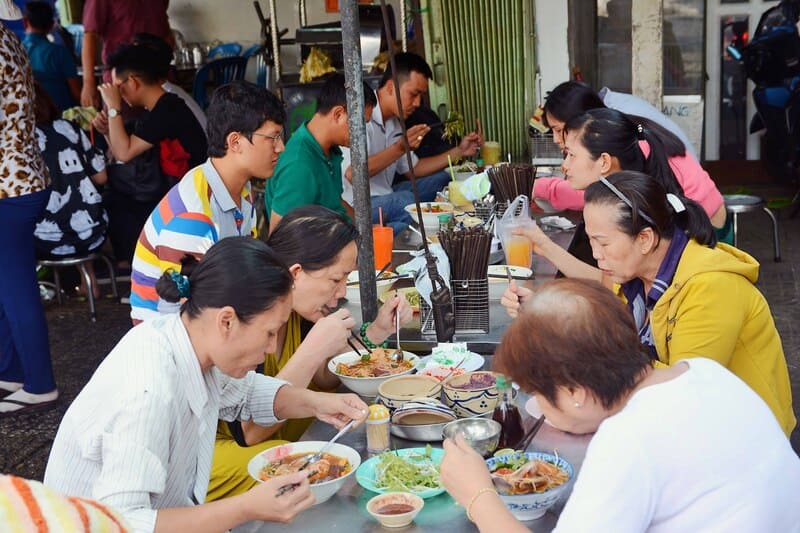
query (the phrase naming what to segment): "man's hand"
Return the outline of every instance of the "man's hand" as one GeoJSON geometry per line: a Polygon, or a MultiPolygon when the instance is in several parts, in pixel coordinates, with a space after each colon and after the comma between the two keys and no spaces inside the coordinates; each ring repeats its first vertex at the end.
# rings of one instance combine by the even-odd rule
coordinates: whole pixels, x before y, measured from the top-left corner
{"type": "MultiPolygon", "coordinates": [[[[406,130],[409,145],[412,151],[418,149],[425,135],[430,131],[430,127],[425,124],[418,124],[406,130]]],[[[401,151],[404,152],[404,145],[401,140],[397,142],[401,145],[401,151]]]]}
{"type": "Polygon", "coordinates": [[[96,82],[93,76],[84,78],[80,97],[81,106],[88,107],[100,107],[100,96],[97,89],[96,82]]]}
{"type": "Polygon", "coordinates": [[[98,113],[92,121],[92,125],[101,135],[107,136],[109,132],[107,111],[103,110],[98,113]]]}
{"type": "Polygon", "coordinates": [[[113,108],[114,109],[120,110],[121,106],[121,95],[118,87],[110,83],[104,83],[99,86],[99,92],[104,102],[109,109],[113,108]]]}
{"type": "Polygon", "coordinates": [[[474,156],[478,151],[482,142],[482,136],[476,132],[472,132],[463,137],[457,148],[458,155],[462,158],[474,156]]]}

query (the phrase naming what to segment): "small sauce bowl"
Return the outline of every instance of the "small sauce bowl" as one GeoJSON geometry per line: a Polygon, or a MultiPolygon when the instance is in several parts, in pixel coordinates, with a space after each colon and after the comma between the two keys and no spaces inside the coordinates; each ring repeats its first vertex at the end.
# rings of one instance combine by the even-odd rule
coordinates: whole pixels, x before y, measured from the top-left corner
{"type": "Polygon", "coordinates": [[[392,492],[378,495],[372,498],[367,502],[366,507],[367,511],[383,526],[389,528],[397,528],[406,526],[412,522],[424,505],[424,500],[417,495],[407,492],[392,492]]]}

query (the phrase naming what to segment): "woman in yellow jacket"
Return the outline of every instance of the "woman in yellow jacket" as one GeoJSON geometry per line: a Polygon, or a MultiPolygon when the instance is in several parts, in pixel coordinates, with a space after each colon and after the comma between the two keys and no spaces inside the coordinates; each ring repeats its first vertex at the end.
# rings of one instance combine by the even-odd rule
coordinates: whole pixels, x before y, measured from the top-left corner
{"type": "MultiPolygon", "coordinates": [[[[346,343],[356,322],[345,308],[329,314],[345,294],[347,275],[356,268],[358,231],[345,217],[321,206],[309,205],[289,211],[269,236],[268,244],[288,266],[294,278],[293,309],[286,326],[278,333],[277,346],[281,347],[279,354],[266,354],[262,371],[265,375],[276,376],[298,386],[306,386],[314,390],[328,391],[336,388],[339,383],[337,378],[327,370],[327,361],[333,356],[349,350],[346,343]]],[[[299,439],[313,419],[287,421],[266,428],[252,423],[219,423],[207,498],[211,501],[245,492],[257,483],[247,473],[247,464],[255,455],[268,448],[299,439]]],[[[409,322],[414,314],[404,298],[392,298],[381,307],[374,322],[362,324],[360,332],[363,340],[370,345],[380,345],[394,330],[394,315],[399,312],[401,323],[409,322]]]]}
{"type": "MultiPolygon", "coordinates": [[[[626,302],[636,322],[641,342],[649,348],[656,366],[671,365],[684,358],[708,357],[725,366],[751,387],[769,406],[785,434],[789,435],[795,426],[788,370],[780,339],[766,300],[755,286],[759,265],[750,255],[717,241],[710,221],[699,205],[685,198],[666,193],[658,182],[645,174],[625,171],[612,174],[586,188],[584,218],[593,253],[605,280],[626,302]]],[[[516,288],[503,296],[508,308],[516,308],[528,293],[516,288]]]]}

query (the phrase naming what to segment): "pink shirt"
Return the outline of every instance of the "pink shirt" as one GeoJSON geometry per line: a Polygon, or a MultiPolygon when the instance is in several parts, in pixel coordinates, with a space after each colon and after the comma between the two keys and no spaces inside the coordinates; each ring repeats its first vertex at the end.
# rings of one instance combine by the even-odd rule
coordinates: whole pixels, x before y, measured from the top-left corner
{"type": "MultiPolygon", "coordinates": [[[[695,158],[687,153],[683,156],[669,157],[669,164],[686,197],[700,203],[710,218],[723,204],[723,198],[712,179],[695,158]]],[[[534,181],[533,196],[545,199],[558,209],[582,210],[584,205],[584,191],[573,189],[566,180],[559,178],[539,178],[534,181]]],[[[649,157],[650,149],[646,141],[640,141],[640,146],[645,157],[649,157]]]]}

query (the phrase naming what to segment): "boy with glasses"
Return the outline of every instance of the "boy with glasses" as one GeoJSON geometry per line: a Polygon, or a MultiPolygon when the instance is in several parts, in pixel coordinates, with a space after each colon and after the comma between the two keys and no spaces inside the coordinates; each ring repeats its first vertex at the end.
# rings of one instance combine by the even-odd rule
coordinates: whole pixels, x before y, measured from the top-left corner
{"type": "Polygon", "coordinates": [[[216,242],[226,237],[244,235],[256,236],[256,213],[250,183],[250,178],[267,179],[271,177],[279,155],[283,151],[282,132],[286,117],[282,102],[266,89],[247,82],[234,82],[220,87],[214,92],[208,111],[208,160],[188,171],[181,181],[166,194],[145,223],[137,244],[132,267],[131,285],[131,317],[135,323],[162,313],[177,312],[179,306],[159,300],[155,290],[155,283],[167,269],[181,270],[181,260],[186,254],[199,258],[216,242]]]}

